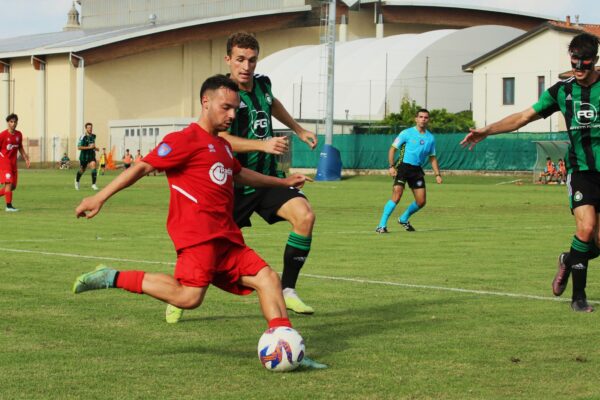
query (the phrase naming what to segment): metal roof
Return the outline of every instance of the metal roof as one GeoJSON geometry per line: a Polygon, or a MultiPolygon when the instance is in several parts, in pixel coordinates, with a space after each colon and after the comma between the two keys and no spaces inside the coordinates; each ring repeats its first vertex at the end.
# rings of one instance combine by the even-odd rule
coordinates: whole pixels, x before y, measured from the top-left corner
{"type": "Polygon", "coordinates": [[[76,30],[24,36],[0,40],[0,58],[10,58],[77,52],[105,45],[130,39],[168,31],[201,25],[260,16],[312,11],[311,5],[282,9],[239,13],[231,15],[182,21],[174,23],[150,25],[152,24],[85,30],[76,30]]]}

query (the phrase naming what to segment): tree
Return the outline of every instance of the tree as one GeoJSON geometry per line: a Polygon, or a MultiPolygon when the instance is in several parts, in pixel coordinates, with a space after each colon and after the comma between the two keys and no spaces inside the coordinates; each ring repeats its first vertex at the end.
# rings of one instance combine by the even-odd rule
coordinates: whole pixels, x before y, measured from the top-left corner
{"type": "MultiPolygon", "coordinates": [[[[472,119],[472,111],[467,110],[456,113],[450,113],[445,108],[430,110],[430,121],[428,129],[435,133],[445,133],[466,132],[476,124],[472,119]]],[[[391,126],[390,133],[397,133],[401,130],[414,125],[414,119],[418,110],[422,107],[415,102],[407,97],[403,97],[400,106],[400,113],[390,113],[380,124],[391,126]]]]}

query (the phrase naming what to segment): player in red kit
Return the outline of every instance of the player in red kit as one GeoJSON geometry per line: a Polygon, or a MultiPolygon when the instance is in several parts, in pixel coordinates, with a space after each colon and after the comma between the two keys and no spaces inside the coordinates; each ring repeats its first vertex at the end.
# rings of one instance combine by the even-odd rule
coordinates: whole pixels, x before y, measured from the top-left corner
{"type": "MultiPolygon", "coordinates": [[[[231,125],[240,102],[237,85],[224,75],[216,75],[203,82],[200,94],[202,113],[197,123],[192,123],[184,130],[167,135],[159,145],[141,161],[121,174],[95,196],[85,198],[76,209],[77,217],[93,218],[110,197],[156,169],[166,171],[170,194],[170,202],[167,229],[177,251],[177,260],[174,276],[140,271],[119,271],[103,266],[78,277],[73,286],[73,293],[116,287],[135,293],[145,294],[181,308],[190,309],[200,306],[210,283],[233,294],[246,295],[256,290],[262,312],[270,327],[290,326],[279,277],[244,241],[242,234],[233,219],[234,182],[263,187],[301,187],[310,178],[296,174],[283,179],[260,174],[242,167],[234,157],[228,142],[216,135],[231,125]]],[[[313,367],[326,367],[309,359],[304,364],[313,367]]]]}
{"type": "Polygon", "coordinates": [[[17,186],[18,181],[17,158],[18,151],[26,163],[28,169],[30,166],[30,160],[23,147],[23,137],[21,132],[16,129],[18,122],[18,116],[15,114],[10,114],[6,119],[8,128],[0,133],[0,181],[4,186],[0,191],[0,197],[5,196],[6,207],[5,212],[15,212],[20,211],[12,206],[13,192],[17,186]]]}

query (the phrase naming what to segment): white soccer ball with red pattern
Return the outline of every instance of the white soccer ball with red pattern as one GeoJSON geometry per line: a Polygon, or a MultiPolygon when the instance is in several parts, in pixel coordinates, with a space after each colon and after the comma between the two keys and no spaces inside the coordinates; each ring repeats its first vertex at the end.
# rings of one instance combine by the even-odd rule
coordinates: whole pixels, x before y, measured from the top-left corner
{"type": "Polygon", "coordinates": [[[258,357],[264,367],[270,371],[281,372],[291,371],[297,368],[304,357],[305,349],[304,341],[300,334],[292,328],[284,327],[278,327],[276,328],[271,328],[264,332],[259,341],[258,346],[258,357]]]}

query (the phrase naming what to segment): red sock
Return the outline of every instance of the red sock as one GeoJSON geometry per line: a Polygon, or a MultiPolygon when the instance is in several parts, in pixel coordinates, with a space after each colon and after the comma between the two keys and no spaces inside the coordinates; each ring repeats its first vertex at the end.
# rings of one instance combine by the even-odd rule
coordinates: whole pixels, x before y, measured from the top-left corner
{"type": "Polygon", "coordinates": [[[13,192],[11,191],[7,191],[9,192],[5,192],[5,200],[6,204],[11,204],[12,202],[13,192]]]}
{"type": "Polygon", "coordinates": [[[144,271],[120,271],[116,281],[116,287],[135,293],[142,294],[142,284],[145,273],[144,271]]]}
{"type": "Polygon", "coordinates": [[[280,318],[275,318],[271,319],[268,323],[269,328],[286,327],[292,328],[291,327],[293,326],[288,318],[278,317],[280,318]]]}

